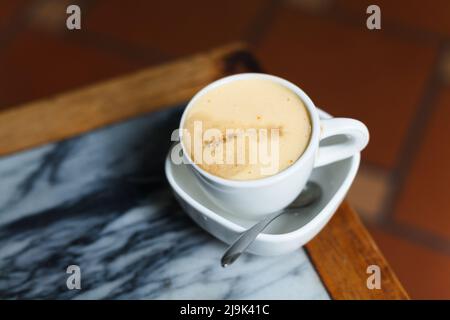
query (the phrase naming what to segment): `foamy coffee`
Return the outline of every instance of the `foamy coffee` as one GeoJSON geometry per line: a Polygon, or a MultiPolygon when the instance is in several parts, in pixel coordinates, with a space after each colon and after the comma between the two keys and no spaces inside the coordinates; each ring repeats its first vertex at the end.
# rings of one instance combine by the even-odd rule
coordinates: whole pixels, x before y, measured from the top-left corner
{"type": "Polygon", "coordinates": [[[296,162],[308,146],[311,134],[311,123],[309,114],[302,101],[294,92],[280,84],[269,80],[261,79],[242,79],[221,85],[206,92],[196,99],[186,116],[183,129],[183,144],[191,159],[204,170],[212,174],[226,179],[237,180],[251,180],[264,178],[278,173],[296,162]]]}

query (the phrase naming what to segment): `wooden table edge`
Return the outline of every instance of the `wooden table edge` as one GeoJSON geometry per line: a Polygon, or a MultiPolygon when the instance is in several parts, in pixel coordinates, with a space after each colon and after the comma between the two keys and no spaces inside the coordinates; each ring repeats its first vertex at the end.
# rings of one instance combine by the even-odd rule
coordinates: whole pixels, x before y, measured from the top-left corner
{"type": "Polygon", "coordinates": [[[350,299],[407,300],[409,296],[381,252],[359,217],[346,200],[344,201],[329,222],[321,232],[305,246],[308,253],[322,281],[333,299],[350,299]],[[380,287],[373,286],[374,272],[379,272],[380,287]]]}
{"type": "MultiPolygon", "coordinates": [[[[0,156],[12,154],[26,149],[72,137],[94,129],[187,101],[199,89],[210,82],[225,75],[241,72],[257,72],[261,70],[245,44],[235,43],[223,47],[137,72],[68,92],[0,111],[0,156]]],[[[331,220],[318,236],[306,245],[306,249],[321,279],[333,299],[409,299],[407,294],[366,229],[345,200],[331,220]],[[381,289],[367,289],[366,280],[370,275],[365,271],[369,265],[378,265],[381,271],[381,289]]]]}

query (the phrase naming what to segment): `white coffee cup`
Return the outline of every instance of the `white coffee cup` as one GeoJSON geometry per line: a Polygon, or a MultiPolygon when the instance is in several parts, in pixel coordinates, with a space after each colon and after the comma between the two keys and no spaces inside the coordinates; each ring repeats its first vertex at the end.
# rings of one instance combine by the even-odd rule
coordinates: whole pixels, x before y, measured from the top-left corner
{"type": "Polygon", "coordinates": [[[208,85],[199,91],[191,100],[185,109],[180,122],[180,140],[183,152],[184,161],[191,168],[205,193],[212,201],[224,210],[238,216],[253,219],[260,218],[268,214],[282,209],[287,206],[300,194],[312,172],[313,168],[323,166],[350,157],[359,152],[367,145],[369,138],[368,129],[363,123],[357,120],[346,118],[336,118],[324,120],[320,120],[315,105],[307,95],[300,88],[288,81],[275,76],[257,73],[243,73],[222,78],[208,85]],[[192,161],[183,143],[182,136],[186,115],[199,98],[207,92],[224,84],[244,79],[263,79],[272,81],[282,85],[289,89],[300,97],[309,113],[312,129],[309,143],[303,154],[292,165],[276,174],[268,177],[254,180],[229,180],[214,175],[204,170],[192,161]],[[319,147],[319,142],[327,138],[340,135],[346,136],[346,139],[324,145],[319,147]]]}

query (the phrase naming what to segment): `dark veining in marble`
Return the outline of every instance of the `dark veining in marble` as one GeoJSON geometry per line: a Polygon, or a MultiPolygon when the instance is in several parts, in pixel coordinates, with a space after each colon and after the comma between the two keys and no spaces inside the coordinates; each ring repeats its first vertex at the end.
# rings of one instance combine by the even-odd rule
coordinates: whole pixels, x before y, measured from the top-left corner
{"type": "Polygon", "coordinates": [[[265,258],[247,255],[233,268],[221,270],[218,260],[225,246],[197,227],[181,210],[170,191],[164,176],[163,163],[170,144],[171,131],[177,127],[181,112],[181,107],[144,116],[88,133],[84,135],[10,156],[0,158],[0,299],[24,298],[87,299],[110,298],[114,299],[141,298],[329,298],[303,250],[283,257],[265,258]],[[66,267],[75,264],[81,267],[81,290],[69,290],[66,285],[67,276],[66,267]]]}

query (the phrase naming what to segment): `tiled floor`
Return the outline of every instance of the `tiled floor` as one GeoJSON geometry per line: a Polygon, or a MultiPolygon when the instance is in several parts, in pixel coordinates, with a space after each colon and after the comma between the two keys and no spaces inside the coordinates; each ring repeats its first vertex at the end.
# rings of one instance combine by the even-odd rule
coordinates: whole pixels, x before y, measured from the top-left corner
{"type": "Polygon", "coordinates": [[[0,99],[2,106],[8,106],[35,99],[83,85],[95,81],[138,69],[143,63],[130,59],[125,58],[116,52],[106,50],[89,45],[80,45],[80,43],[29,28],[17,34],[0,53],[0,68],[1,72],[0,81],[0,99]]]}
{"type": "Polygon", "coordinates": [[[376,1],[382,12],[382,30],[370,31],[365,27],[366,9],[372,1],[359,0],[213,1],[200,0],[175,2],[83,0],[39,0],[29,1],[5,0],[0,3],[0,109],[87,84],[236,40],[248,41],[267,71],[289,79],[303,87],[317,104],[335,115],[360,118],[369,126],[372,141],[363,155],[361,170],[349,195],[350,200],[365,220],[373,235],[413,298],[450,298],[450,205],[449,194],[450,122],[450,5],[448,0],[424,1],[376,1]],[[82,10],[82,31],[69,32],[65,27],[65,7],[69,4],[79,4],[82,10]]]}
{"type": "Polygon", "coordinates": [[[377,4],[382,8],[383,22],[392,29],[402,29],[407,32],[423,33],[429,36],[433,36],[437,37],[450,35],[450,21],[449,17],[450,7],[450,2],[446,0],[435,0],[431,1],[413,0],[404,1],[380,0],[375,1],[369,0],[337,0],[334,9],[341,14],[351,16],[364,23],[366,18],[360,13],[365,11],[368,6],[372,4],[377,4]]]}
{"type": "Polygon", "coordinates": [[[292,6],[285,6],[279,13],[272,23],[271,27],[256,46],[259,58],[271,72],[296,82],[307,91],[318,106],[322,106],[334,115],[355,117],[365,122],[371,130],[371,142],[364,155],[366,161],[391,169],[395,166],[403,142],[422,95],[436,56],[437,46],[432,44],[423,44],[419,42],[396,38],[383,31],[373,32],[358,26],[344,25],[335,20],[308,15],[292,6]]]}
{"type": "Polygon", "coordinates": [[[157,50],[172,56],[183,55],[220,45],[224,43],[241,39],[242,35],[250,31],[254,22],[270,3],[266,0],[262,1],[257,0],[237,1],[239,0],[217,2],[205,0],[181,1],[176,2],[168,1],[134,1],[132,6],[119,0],[99,0],[90,10],[86,24],[86,28],[93,32],[110,37],[116,38],[125,43],[137,47],[157,50]],[[130,17],[124,19],[124,11],[130,17]]]}
{"type": "Polygon", "coordinates": [[[449,253],[440,252],[391,232],[386,232],[380,228],[371,228],[369,229],[379,245],[382,249],[384,254],[392,266],[397,270],[397,274],[401,282],[405,285],[408,292],[413,298],[420,299],[438,299],[449,298],[450,277],[449,276],[450,264],[449,253]]]}
{"type": "Polygon", "coordinates": [[[395,206],[394,217],[399,223],[404,223],[427,231],[450,242],[450,202],[449,191],[450,171],[448,167],[450,156],[449,126],[450,116],[450,87],[441,90],[433,108],[429,109],[429,119],[424,119],[425,132],[418,142],[421,146],[412,162],[410,170],[398,199],[397,205],[395,206]]]}

